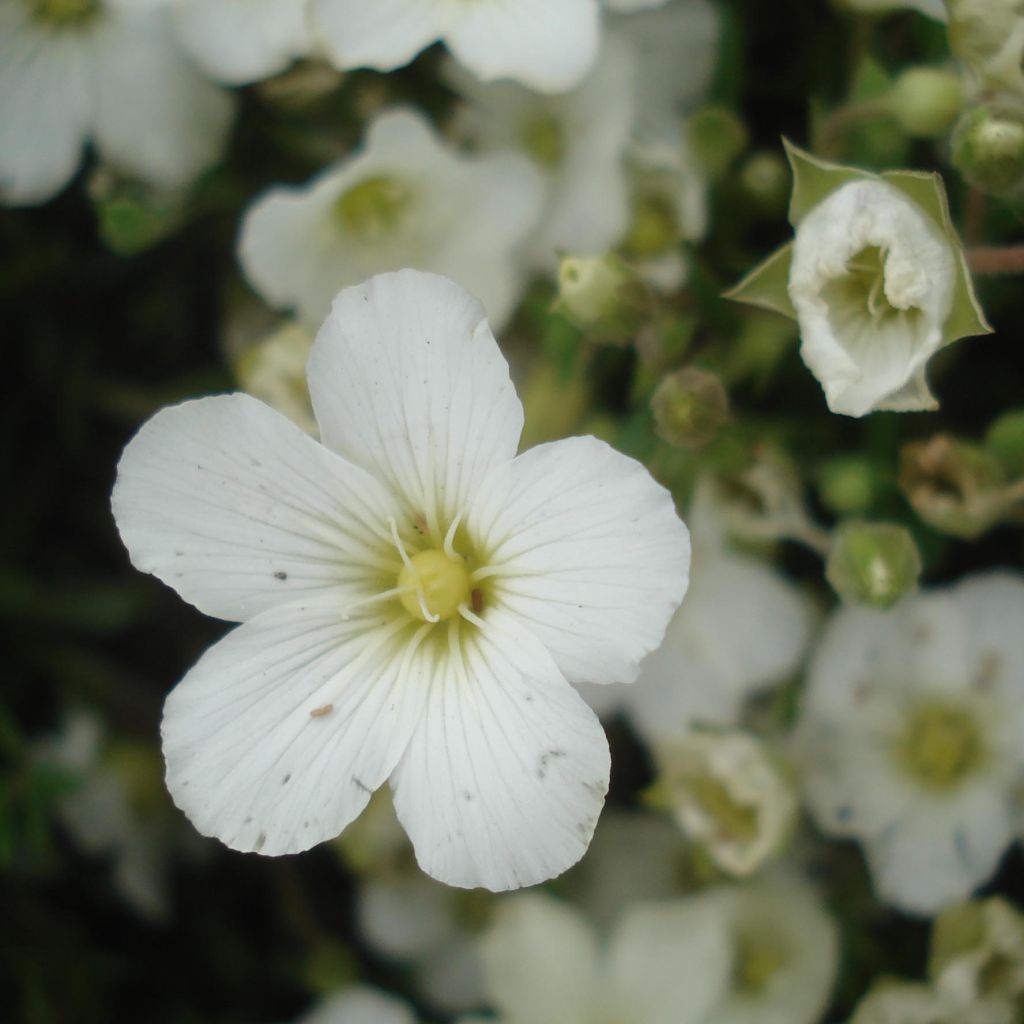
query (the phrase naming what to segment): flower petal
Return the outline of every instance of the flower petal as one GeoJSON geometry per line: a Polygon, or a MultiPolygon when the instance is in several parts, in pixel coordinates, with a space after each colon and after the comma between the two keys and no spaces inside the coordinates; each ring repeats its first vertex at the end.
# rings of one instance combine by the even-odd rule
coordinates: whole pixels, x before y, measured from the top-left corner
{"type": "Polygon", "coordinates": [[[501,568],[494,585],[496,600],[524,623],[549,649],[562,672],[573,682],[632,682],[638,673],[640,659],[660,644],[668,623],[686,591],[690,551],[688,530],[676,514],[670,494],[653,480],[643,466],[593,437],[578,437],[538,446],[520,455],[509,465],[496,468],[484,483],[467,518],[467,526],[492,565],[501,568]]]}
{"type": "Polygon", "coordinates": [[[424,716],[392,778],[396,813],[411,837],[421,869],[439,880],[465,888],[481,886],[497,891],[539,883],[562,872],[576,862],[587,849],[608,787],[609,753],[606,739],[594,714],[568,684],[540,643],[497,609],[490,610],[484,629],[464,633],[436,663],[424,716]]]}
{"type": "Polygon", "coordinates": [[[471,4],[462,5],[457,15],[453,15],[443,39],[457,59],[485,81],[511,77],[541,92],[561,92],[577,84],[593,64],[597,54],[600,24],[598,7],[595,0],[484,0],[471,4]]]}
{"type": "Polygon", "coordinates": [[[233,849],[273,855],[299,852],[335,836],[364,809],[372,792],[386,780],[405,748],[420,714],[425,688],[424,663],[401,620],[388,616],[357,615],[345,621],[333,601],[275,608],[235,629],[208,651],[167,698],[162,726],[168,790],[201,834],[216,837],[233,849]]]}
{"type": "Polygon", "coordinates": [[[197,400],[164,409],[145,424],[123,453],[112,498],[113,513],[134,566],[157,576],[206,614],[241,621],[272,607],[332,591],[340,611],[349,602],[388,589],[394,582],[379,580],[390,558],[401,571],[387,528],[387,517],[399,512],[392,499],[376,481],[314,441],[283,416],[249,396],[238,394],[197,400]]]}
{"type": "Polygon", "coordinates": [[[341,69],[368,67],[383,71],[389,71],[408,64],[419,52],[438,39],[444,22],[439,3],[420,0],[375,0],[312,0],[311,13],[315,32],[333,63],[341,69]]]}
{"type": "Polygon", "coordinates": [[[507,1024],[583,1024],[594,1019],[593,1009],[599,1006],[600,964],[595,935],[581,914],[573,908],[543,894],[524,894],[501,903],[489,928],[481,939],[480,950],[489,996],[507,1024]]]}
{"type": "Polygon", "coordinates": [[[483,307],[457,285],[443,277],[409,270],[379,276],[341,293],[314,344],[308,368],[311,398],[325,444],[390,484],[416,514],[423,514],[432,529],[440,524],[442,534],[456,514],[463,511],[491,465],[513,458],[523,424],[523,411],[509,378],[508,367],[488,327],[483,307]]]}

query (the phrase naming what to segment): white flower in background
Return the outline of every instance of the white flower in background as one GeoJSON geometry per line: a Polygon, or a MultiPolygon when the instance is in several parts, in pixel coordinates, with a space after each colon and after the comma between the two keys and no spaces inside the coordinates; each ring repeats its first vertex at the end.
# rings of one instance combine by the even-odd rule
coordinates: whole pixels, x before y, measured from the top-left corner
{"type": "Polygon", "coordinates": [[[73,178],[87,143],[92,141],[102,159],[121,172],[161,188],[179,188],[218,159],[225,141],[233,107],[228,96],[198,73],[178,47],[164,11],[140,7],[126,0],[6,0],[0,4],[0,201],[18,206],[43,202],[57,194],[73,178]]]}
{"type": "Polygon", "coordinates": [[[658,802],[670,812],[683,832],[703,849],[719,869],[735,877],[749,877],[782,848],[794,829],[798,804],[794,786],[779,758],[771,753],[759,739],[739,731],[693,730],[669,740],[660,741],[654,749],[659,774],[655,789],[658,802]]]}
{"type": "Polygon", "coordinates": [[[953,588],[907,598],[887,613],[852,607],[841,608],[830,621],[812,661],[796,738],[809,805],[819,826],[828,834],[856,838],[863,844],[879,897],[910,913],[929,914],[965,897],[990,876],[1011,840],[1024,774],[1024,581],[1008,574],[989,574],[966,580],[953,588]]]}
{"type": "Polygon", "coordinates": [[[657,644],[685,589],[690,544],[669,496],[640,465],[591,437],[543,444],[515,458],[523,414],[481,306],[450,280],[405,270],[341,292],[313,347],[307,375],[323,446],[262,403],[242,394],[207,398],[163,410],[144,426],[123,455],[113,496],[115,518],[135,566],[158,576],[204,612],[243,624],[210,649],[169,696],[162,725],[168,788],[198,829],[241,851],[296,853],[337,835],[366,805],[372,792],[390,779],[397,813],[425,872],[452,885],[505,889],[539,882],[570,867],[587,848],[608,785],[609,751],[598,721],[566,680],[613,682],[635,678],[640,658],[657,644]]]}
{"type": "Polygon", "coordinates": [[[621,918],[604,945],[577,909],[545,895],[527,894],[503,900],[480,944],[487,992],[502,1024],[602,1024],[621,1021],[630,1024],[701,1024],[728,987],[732,961],[727,924],[718,904],[701,899],[632,905],[621,918]]]}
{"type": "Polygon", "coordinates": [[[296,1024],[416,1024],[417,1017],[406,1004],[397,998],[364,985],[356,985],[326,997],[314,1008],[297,1019],[296,1024]]]}
{"type": "Polygon", "coordinates": [[[636,731],[651,746],[673,738],[694,724],[735,725],[747,699],[786,680],[797,671],[809,642],[815,618],[812,606],[794,585],[765,562],[729,548],[720,528],[716,503],[707,487],[699,488],[688,518],[695,539],[688,597],[671,622],[662,645],[644,660],[637,684],[628,688],[585,687],[583,692],[595,710],[606,715],[621,706],[636,731]]]}
{"type": "Polygon", "coordinates": [[[705,900],[723,919],[731,952],[731,967],[727,989],[700,1024],[817,1024],[828,1003],[838,966],[839,952],[837,929],[814,889],[796,877],[779,876],[739,885],[725,885],[690,898],[694,905],[705,900]]]}
{"type": "Polygon", "coordinates": [[[158,785],[159,764],[154,753],[153,773],[147,773],[148,763],[135,755],[122,772],[105,760],[103,732],[99,719],[89,712],[71,712],[60,733],[36,743],[32,754],[38,763],[53,766],[73,776],[73,788],[59,800],[58,811],[61,820],[81,850],[91,855],[111,858],[114,884],[122,897],[144,917],[155,920],[168,916],[168,877],[172,848],[158,808],[150,808],[146,814],[132,792],[132,784],[143,789],[148,782],[158,785]]]}
{"type": "Polygon", "coordinates": [[[276,307],[296,309],[309,325],[319,324],[338,290],[380,272],[409,267],[441,273],[455,280],[485,304],[494,328],[500,331],[520,295],[526,279],[513,258],[513,251],[528,235],[541,210],[542,184],[539,175],[524,158],[508,154],[469,159],[444,148],[425,118],[408,110],[383,113],[371,126],[362,152],[326,170],[307,186],[273,188],[248,210],[241,231],[238,254],[248,280],[266,301],[276,307]]]}
{"type": "Polygon", "coordinates": [[[868,994],[858,1005],[849,1024],[1016,1024],[1017,1018],[1012,1007],[1006,1003],[995,1001],[985,1001],[965,1005],[924,983],[895,981],[886,979],[876,984],[868,994]]]}
{"type": "Polygon", "coordinates": [[[263,79],[284,70],[297,58],[311,52],[313,44],[309,23],[309,8],[307,0],[170,0],[176,29],[186,51],[206,73],[215,79],[231,85],[245,84],[263,79]]]}
{"type": "Polygon", "coordinates": [[[788,287],[801,329],[803,359],[824,387],[830,410],[858,417],[874,409],[911,411],[938,407],[925,380],[926,363],[943,344],[943,326],[952,310],[957,255],[935,222],[903,193],[885,181],[849,181],[814,208],[797,227],[788,287]]]}

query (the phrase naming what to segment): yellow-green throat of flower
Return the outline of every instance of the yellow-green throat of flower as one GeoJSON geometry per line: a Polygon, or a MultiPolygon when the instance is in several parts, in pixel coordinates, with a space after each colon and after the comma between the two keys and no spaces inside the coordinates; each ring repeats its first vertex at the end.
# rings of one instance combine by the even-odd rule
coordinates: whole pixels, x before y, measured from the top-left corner
{"type": "Polygon", "coordinates": [[[410,189],[402,182],[383,175],[379,175],[365,179],[349,188],[334,203],[334,218],[344,233],[358,241],[365,242],[378,240],[394,233],[407,213],[412,197],[410,189]]]}
{"type": "Polygon", "coordinates": [[[922,703],[913,708],[896,743],[895,751],[898,760],[914,779],[929,789],[946,790],[953,788],[974,772],[986,758],[982,732],[976,717],[970,710],[955,703],[936,700],[922,703]]]}
{"type": "Polygon", "coordinates": [[[80,27],[92,21],[100,14],[101,8],[100,0],[26,0],[30,18],[37,23],[52,28],[75,28],[80,27]]]}

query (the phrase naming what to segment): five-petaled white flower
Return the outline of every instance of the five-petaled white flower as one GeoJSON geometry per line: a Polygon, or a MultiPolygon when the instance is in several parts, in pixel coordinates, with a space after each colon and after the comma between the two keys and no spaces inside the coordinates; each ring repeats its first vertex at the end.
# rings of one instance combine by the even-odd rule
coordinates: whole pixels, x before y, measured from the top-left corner
{"type": "Polygon", "coordinates": [[[168,697],[162,729],[169,790],[200,831],[242,851],[295,853],[336,835],[365,807],[372,791],[390,779],[396,810],[424,871],[450,884],[504,889],[540,882],[572,865],[587,847],[607,789],[610,755],[600,724],[568,681],[612,682],[635,678],[641,657],[657,645],[686,585],[690,541],[667,492],[637,463],[588,436],[543,445],[515,456],[524,416],[481,305],[450,280],[405,270],[341,292],[311,352],[308,378],[323,445],[270,408],[242,394],[208,398],[165,409],[143,426],[122,457],[112,501],[117,523],[135,566],[158,576],[205,613],[243,623],[210,649],[168,697]]]}
{"type": "Polygon", "coordinates": [[[1010,574],[995,573],[966,580],[951,589],[907,598],[887,613],[849,606],[834,614],[812,661],[796,738],[809,804],[818,825],[829,834],[857,838],[864,844],[877,891],[884,900],[912,913],[929,914],[966,897],[991,874],[1013,836],[1024,763],[1021,740],[1024,735],[1024,581],[1010,574]]]}
{"type": "Polygon", "coordinates": [[[93,141],[101,157],[116,169],[160,188],[181,187],[218,158],[230,123],[232,104],[228,95],[203,78],[180,50],[163,11],[149,9],[135,0],[5,0],[0,5],[0,201],[12,204],[37,204],[57,194],[74,175],[87,142],[93,141]]]}

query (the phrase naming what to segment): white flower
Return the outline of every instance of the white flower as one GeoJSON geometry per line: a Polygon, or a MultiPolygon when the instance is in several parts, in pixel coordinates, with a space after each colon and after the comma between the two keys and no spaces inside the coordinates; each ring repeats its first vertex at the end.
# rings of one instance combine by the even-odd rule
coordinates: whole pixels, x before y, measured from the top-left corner
{"type": "Polygon", "coordinates": [[[301,1016],[294,1024],[415,1024],[417,1018],[408,1006],[397,998],[364,985],[357,985],[328,996],[310,1011],[301,1016]]]}
{"type": "Polygon", "coordinates": [[[883,899],[909,912],[929,914],[966,897],[991,874],[1013,835],[1013,817],[1024,765],[1024,581],[1005,573],[976,577],[944,591],[907,598],[888,613],[850,607],[839,610],[828,625],[811,665],[797,737],[809,805],[821,829],[831,834],[858,838],[864,846],[877,890],[883,899]]]}
{"type": "Polygon", "coordinates": [[[159,187],[174,188],[184,184],[215,161],[222,150],[233,107],[227,95],[200,76],[180,50],[162,10],[137,9],[125,0],[35,0],[31,3],[6,1],[0,4],[0,201],[15,205],[43,202],[58,193],[74,175],[87,142],[93,142],[102,158],[119,170],[159,187]]]}
{"type": "Polygon", "coordinates": [[[603,948],[593,930],[576,910],[545,895],[525,894],[503,901],[481,943],[487,991],[502,1024],[702,1024],[727,988],[732,964],[728,930],[719,904],[700,899],[634,905],[626,911],[603,948]]]}
{"type": "Polygon", "coordinates": [[[284,70],[297,58],[310,52],[313,46],[308,20],[308,0],[172,0],[175,25],[183,45],[189,54],[207,74],[220,81],[234,85],[257,81],[284,70]]]}
{"type": "Polygon", "coordinates": [[[926,363],[944,343],[944,326],[953,307],[958,258],[950,242],[926,211],[887,181],[866,179],[846,183],[814,207],[797,226],[789,278],[789,293],[800,325],[802,358],[823,386],[830,410],[858,417],[876,409],[910,411],[937,408],[925,378],[926,363]]]}
{"type": "Polygon", "coordinates": [[[749,877],[781,849],[793,830],[798,805],[792,782],[786,775],[782,764],[755,737],[738,731],[694,730],[657,744],[655,751],[659,774],[656,792],[688,838],[699,844],[721,870],[735,877],[749,877]]]}
{"type": "Polygon", "coordinates": [[[386,72],[404,65],[434,41],[443,41],[456,59],[484,81],[508,77],[540,91],[555,92],[570,88],[580,81],[596,59],[600,32],[600,13],[596,0],[476,0],[472,3],[430,0],[311,0],[311,9],[320,39],[332,61],[340,68],[369,67],[386,72]]]}
{"type": "Polygon", "coordinates": [[[1015,1024],[1017,1019],[1011,1006],[1003,1002],[986,1000],[966,1005],[923,983],[885,980],[877,984],[857,1006],[849,1024],[1015,1024]]]}
{"type": "Polygon", "coordinates": [[[163,726],[168,788],[198,829],[241,851],[296,853],[336,835],[366,806],[370,794],[390,778],[397,812],[425,872],[451,884],[502,889],[540,882],[572,865],[586,849],[608,785],[609,748],[597,720],[566,680],[619,681],[635,678],[640,658],[657,644],[685,588],[689,540],[667,494],[640,465],[590,437],[541,445],[515,458],[523,412],[480,305],[451,281],[407,270],[341,292],[313,347],[307,375],[323,446],[257,400],[241,395],[202,399],[164,410],[143,427],[122,458],[113,497],[115,518],[135,566],[162,579],[204,612],[243,624],[209,650],[167,699],[163,726]]]}
{"type": "Polygon", "coordinates": [[[670,739],[694,724],[734,725],[747,699],[784,681],[797,670],[808,644],[814,619],[813,609],[796,587],[771,567],[755,557],[729,549],[717,523],[718,512],[708,490],[701,488],[688,517],[694,536],[694,553],[688,597],[671,622],[662,645],[645,659],[636,685],[628,688],[585,688],[584,694],[601,714],[622,706],[635,730],[651,745],[670,739]]]}
{"type": "Polygon", "coordinates": [[[539,213],[542,196],[541,178],[525,159],[510,154],[466,159],[442,147],[425,118],[405,110],[383,114],[371,125],[363,151],[324,172],[306,187],[274,188],[246,212],[239,243],[239,257],[251,285],[273,306],[295,308],[311,326],[320,323],[338,289],[377,273],[409,266],[450,276],[477,297],[489,311],[493,326],[500,330],[519,297],[525,278],[513,259],[513,249],[526,238],[539,213]]]}

